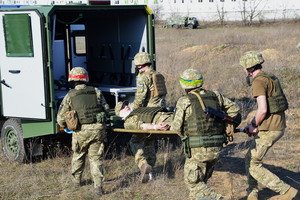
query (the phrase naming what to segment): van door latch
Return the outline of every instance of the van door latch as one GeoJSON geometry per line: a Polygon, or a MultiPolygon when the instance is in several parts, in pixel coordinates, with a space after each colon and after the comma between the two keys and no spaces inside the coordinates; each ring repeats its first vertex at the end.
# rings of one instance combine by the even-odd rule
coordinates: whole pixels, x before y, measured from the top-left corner
{"type": "Polygon", "coordinates": [[[13,88],[11,86],[6,83],[4,79],[0,81],[0,83],[1,83],[7,87],[9,88],[13,88]]]}

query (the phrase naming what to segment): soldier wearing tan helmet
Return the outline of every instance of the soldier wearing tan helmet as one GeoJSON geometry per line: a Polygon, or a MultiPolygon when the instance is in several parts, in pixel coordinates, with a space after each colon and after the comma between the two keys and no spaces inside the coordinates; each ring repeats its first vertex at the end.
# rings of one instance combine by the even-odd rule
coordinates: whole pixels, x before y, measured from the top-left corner
{"type": "MultiPolygon", "coordinates": [[[[165,98],[167,91],[164,78],[162,75],[151,68],[152,60],[149,54],[145,52],[141,52],[136,54],[133,61],[139,73],[138,72],[137,80],[136,84],[137,88],[134,101],[130,105],[130,109],[134,110],[140,107],[165,107],[165,98]]],[[[130,146],[135,156],[135,161],[139,168],[141,172],[141,180],[143,183],[147,182],[144,174],[147,174],[151,172],[155,164],[156,160],[155,145],[154,137],[151,137],[139,135],[133,135],[130,141],[130,146]]]]}
{"type": "Polygon", "coordinates": [[[286,127],[285,110],[288,109],[288,103],[277,77],[272,74],[263,72],[262,67],[264,60],[261,53],[256,51],[249,51],[240,57],[240,64],[248,76],[253,79],[252,86],[252,95],[256,100],[258,108],[256,112],[255,116],[245,128],[249,136],[254,136],[249,150],[245,159],[247,176],[248,178],[248,187],[247,191],[248,195],[247,200],[256,200],[260,199],[258,196],[258,183],[259,183],[280,194],[271,198],[273,200],[290,200],[294,199],[298,191],[285,183],[274,174],[262,166],[262,161],[267,152],[283,135],[286,127]]]}
{"type": "Polygon", "coordinates": [[[106,139],[106,131],[105,122],[102,117],[108,112],[109,106],[100,90],[85,84],[90,80],[87,71],[81,67],[75,67],[70,71],[68,81],[74,84],[75,88],[70,90],[61,103],[59,109],[57,116],[57,121],[60,126],[64,128],[66,127],[66,120],[65,116],[68,111],[75,110],[79,120],[79,124],[72,134],[72,146],[73,154],[71,172],[72,170],[72,180],[76,188],[81,187],[81,180],[87,154],[89,156],[91,173],[94,183],[94,188],[96,196],[101,196],[103,193],[103,182],[104,178],[103,171],[103,164],[104,142],[106,139]]]}
{"type": "Polygon", "coordinates": [[[204,112],[205,108],[209,106],[234,118],[239,122],[241,121],[241,116],[239,113],[239,108],[237,104],[216,91],[211,91],[207,90],[202,87],[204,82],[202,74],[198,70],[192,69],[186,69],[180,76],[179,82],[182,88],[186,91],[186,95],[180,98],[177,103],[171,128],[171,130],[178,132],[183,142],[184,152],[186,156],[186,161],[184,167],[184,180],[190,192],[190,200],[210,199],[214,199],[218,200],[223,199],[222,195],[217,193],[206,184],[208,180],[212,175],[215,165],[219,159],[219,155],[223,145],[226,141],[226,134],[233,134],[234,125],[225,123],[223,121],[216,118],[208,118],[204,112]]]}
{"type": "Polygon", "coordinates": [[[152,60],[149,54],[145,52],[141,52],[136,54],[134,58],[134,63],[139,73],[138,74],[136,86],[137,86],[137,90],[134,101],[131,105],[131,107],[133,110],[139,107],[165,107],[165,97],[167,93],[167,89],[166,89],[164,77],[162,75],[151,68],[152,60]]]}

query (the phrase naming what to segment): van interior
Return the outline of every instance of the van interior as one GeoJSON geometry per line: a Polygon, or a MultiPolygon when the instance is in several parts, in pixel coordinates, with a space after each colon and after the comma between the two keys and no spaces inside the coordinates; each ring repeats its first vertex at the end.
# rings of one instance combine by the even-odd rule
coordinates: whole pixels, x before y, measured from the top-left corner
{"type": "Polygon", "coordinates": [[[89,84],[97,87],[105,93],[107,101],[113,106],[119,101],[132,98],[135,91],[136,77],[133,59],[135,54],[143,51],[148,52],[148,46],[147,23],[148,19],[144,9],[130,9],[129,7],[125,9],[113,9],[109,10],[101,8],[101,6],[94,6],[90,8],[82,9],[75,9],[62,6],[52,12],[50,25],[52,29],[52,36],[53,74],[56,86],[56,91],[59,97],[65,96],[64,92],[68,87],[67,79],[69,70],[74,67],[80,66],[86,68],[89,74],[89,84]]]}

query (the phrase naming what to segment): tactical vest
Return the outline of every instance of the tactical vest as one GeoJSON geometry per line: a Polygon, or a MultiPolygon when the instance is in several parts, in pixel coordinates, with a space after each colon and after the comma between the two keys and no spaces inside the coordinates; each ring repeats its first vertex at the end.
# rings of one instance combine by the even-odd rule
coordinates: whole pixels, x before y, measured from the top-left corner
{"type": "Polygon", "coordinates": [[[95,88],[90,86],[88,86],[84,89],[79,90],[73,89],[69,90],[69,94],[71,101],[71,106],[72,110],[76,110],[80,124],[88,124],[97,122],[96,115],[102,111],[102,107],[98,104],[96,95],[95,88]]]}
{"type": "Polygon", "coordinates": [[[288,109],[288,103],[279,81],[277,77],[271,74],[268,74],[264,72],[263,73],[256,74],[258,75],[254,78],[254,80],[258,77],[265,77],[271,80],[272,80],[273,83],[275,87],[275,92],[273,96],[267,97],[268,106],[268,110],[271,114],[279,112],[282,112],[288,109]]]}
{"type": "Polygon", "coordinates": [[[151,96],[153,97],[162,96],[167,94],[167,89],[165,83],[165,79],[163,75],[158,72],[152,71],[150,72],[144,72],[147,74],[151,75],[151,76],[153,83],[154,89],[155,90],[151,91],[151,96]]]}
{"type": "Polygon", "coordinates": [[[141,121],[143,121],[145,123],[152,123],[154,118],[156,114],[157,113],[164,110],[164,108],[160,107],[140,107],[134,110],[127,116],[125,120],[131,116],[136,115],[138,116],[138,120],[141,121]]]}
{"type": "MultiPolygon", "coordinates": [[[[206,147],[213,147],[222,146],[226,139],[225,134],[225,127],[224,122],[215,118],[210,118],[212,117],[207,118],[196,95],[190,93],[186,96],[191,100],[191,109],[192,111],[191,116],[184,121],[184,131],[189,138],[189,148],[206,147]]],[[[193,91],[199,93],[205,105],[205,106],[209,106],[217,110],[221,110],[217,96],[214,92],[208,91],[204,94],[200,94],[200,89],[193,91]]]]}

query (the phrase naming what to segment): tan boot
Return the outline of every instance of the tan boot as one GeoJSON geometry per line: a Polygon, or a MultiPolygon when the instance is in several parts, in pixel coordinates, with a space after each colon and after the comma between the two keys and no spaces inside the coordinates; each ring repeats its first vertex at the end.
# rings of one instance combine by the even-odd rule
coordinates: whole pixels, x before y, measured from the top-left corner
{"type": "Polygon", "coordinates": [[[294,189],[296,188],[290,187],[290,189],[285,193],[281,195],[277,195],[273,197],[269,198],[269,200],[293,200],[296,196],[298,192],[298,190],[294,189]]]}
{"type": "Polygon", "coordinates": [[[102,187],[96,187],[94,188],[95,194],[96,196],[100,196],[104,195],[104,192],[102,187]]]}
{"type": "Polygon", "coordinates": [[[248,195],[247,200],[258,200],[258,191],[256,190],[252,190],[248,195]]]}
{"type": "Polygon", "coordinates": [[[81,187],[81,182],[80,178],[76,178],[72,177],[72,181],[74,188],[77,188],[81,187]]]}
{"type": "Polygon", "coordinates": [[[141,175],[140,179],[142,183],[147,183],[149,180],[149,174],[152,170],[152,168],[148,163],[144,163],[141,167],[140,172],[141,170],[141,175]]]}

